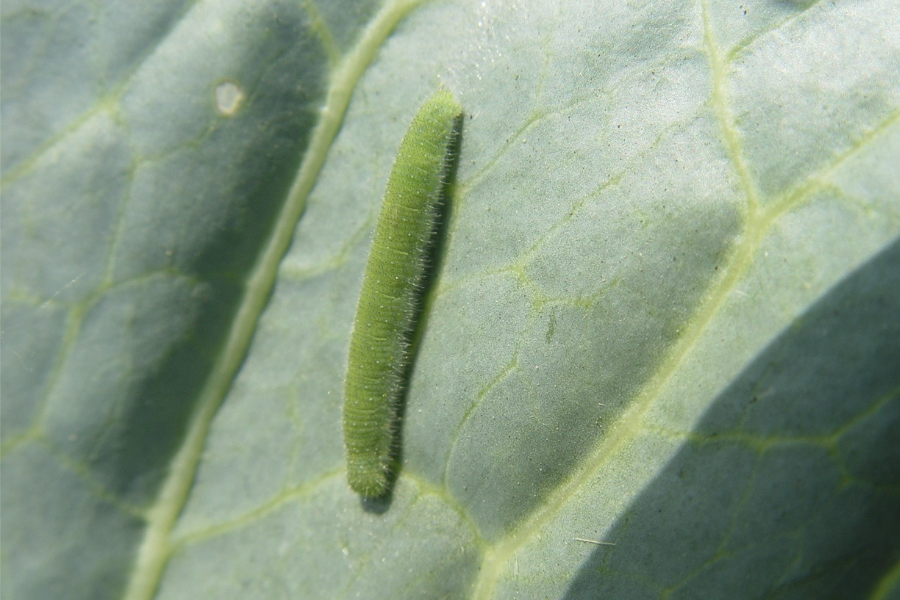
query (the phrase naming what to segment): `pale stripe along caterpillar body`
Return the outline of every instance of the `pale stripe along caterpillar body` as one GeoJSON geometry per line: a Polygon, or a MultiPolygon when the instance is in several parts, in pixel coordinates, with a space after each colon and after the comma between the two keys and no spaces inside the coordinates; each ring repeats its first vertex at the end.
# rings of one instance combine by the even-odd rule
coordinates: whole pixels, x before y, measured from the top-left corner
{"type": "Polygon", "coordinates": [[[343,410],[343,429],[350,488],[365,497],[380,497],[388,491],[398,429],[398,410],[409,358],[409,338],[413,331],[416,308],[426,270],[426,256],[431,244],[454,144],[461,122],[462,109],[449,91],[440,90],[419,109],[402,141],[389,177],[364,276],[350,343],[343,410]]]}

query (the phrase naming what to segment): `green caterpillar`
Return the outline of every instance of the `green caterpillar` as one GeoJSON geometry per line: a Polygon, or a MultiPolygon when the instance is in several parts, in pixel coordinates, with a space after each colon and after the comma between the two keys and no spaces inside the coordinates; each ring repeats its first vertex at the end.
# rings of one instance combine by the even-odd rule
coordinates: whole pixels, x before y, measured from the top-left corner
{"type": "Polygon", "coordinates": [[[451,160],[451,151],[459,131],[462,109],[449,91],[440,90],[419,109],[402,141],[389,178],[364,276],[350,343],[343,410],[343,430],[350,488],[365,497],[379,497],[388,492],[398,430],[398,407],[409,357],[409,338],[414,328],[415,309],[425,274],[426,259],[435,227],[441,198],[451,160]]]}

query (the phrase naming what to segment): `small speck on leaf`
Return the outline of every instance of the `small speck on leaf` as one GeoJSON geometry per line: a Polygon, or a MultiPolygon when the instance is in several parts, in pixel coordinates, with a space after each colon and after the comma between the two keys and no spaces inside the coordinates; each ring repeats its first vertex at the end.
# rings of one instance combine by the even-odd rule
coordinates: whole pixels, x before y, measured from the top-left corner
{"type": "Polygon", "coordinates": [[[215,92],[216,105],[218,109],[223,115],[230,116],[236,113],[242,104],[245,97],[243,90],[236,84],[230,81],[224,81],[217,86],[215,92]]]}

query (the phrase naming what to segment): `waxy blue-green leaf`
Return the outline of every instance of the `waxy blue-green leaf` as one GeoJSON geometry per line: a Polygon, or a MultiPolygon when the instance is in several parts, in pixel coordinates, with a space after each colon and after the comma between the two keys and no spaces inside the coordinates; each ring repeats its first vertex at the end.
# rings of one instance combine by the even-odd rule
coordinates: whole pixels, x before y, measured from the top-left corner
{"type": "Polygon", "coordinates": [[[3,3],[1,48],[0,397],[0,596],[19,599],[331,598],[867,598],[883,600],[900,595],[900,208],[900,10],[895,2],[664,2],[452,0],[74,3],[17,0],[3,3]],[[460,153],[406,393],[401,468],[389,502],[363,503],[346,485],[340,411],[347,347],[371,235],[396,148],[418,106],[441,85],[466,109],[460,153]]]}

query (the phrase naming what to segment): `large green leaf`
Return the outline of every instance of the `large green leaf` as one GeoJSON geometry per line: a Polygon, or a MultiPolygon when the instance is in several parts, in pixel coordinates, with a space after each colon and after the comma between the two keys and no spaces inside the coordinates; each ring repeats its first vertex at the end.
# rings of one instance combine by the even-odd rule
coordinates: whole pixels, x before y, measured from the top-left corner
{"type": "Polygon", "coordinates": [[[2,10],[2,596],[10,599],[291,598],[900,598],[900,44],[900,7],[891,0],[843,2],[563,2],[235,0],[83,3],[10,0],[2,10]],[[348,340],[371,232],[396,148],[416,107],[442,85],[452,90],[466,111],[462,142],[409,380],[402,431],[402,467],[391,499],[364,503],[345,484],[339,409],[348,340]]]}

